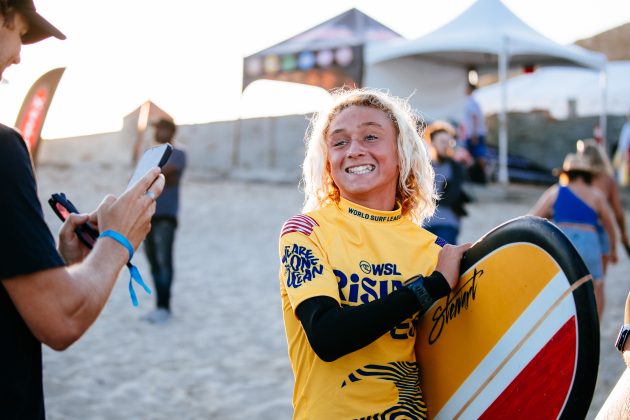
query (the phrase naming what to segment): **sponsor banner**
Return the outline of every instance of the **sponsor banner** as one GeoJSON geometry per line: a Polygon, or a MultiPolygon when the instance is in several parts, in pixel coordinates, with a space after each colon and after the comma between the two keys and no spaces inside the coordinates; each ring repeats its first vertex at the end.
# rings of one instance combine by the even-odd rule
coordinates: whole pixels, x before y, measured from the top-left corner
{"type": "Polygon", "coordinates": [[[361,87],[363,71],[363,45],[358,46],[343,46],[318,50],[307,50],[296,53],[260,55],[254,55],[244,59],[243,76],[243,90],[254,81],[263,79],[298,83],[321,87],[327,90],[343,86],[354,87],[361,87]]]}
{"type": "Polygon", "coordinates": [[[256,80],[276,80],[317,86],[327,90],[343,87],[363,87],[364,45],[369,42],[390,40],[400,38],[399,34],[358,10],[353,8],[326,21],[277,44],[244,58],[243,63],[243,79],[242,90],[256,80]]]}
{"type": "Polygon", "coordinates": [[[15,123],[15,128],[20,131],[29,149],[34,165],[37,161],[36,159],[38,147],[41,139],[41,133],[50,104],[59,82],[66,68],[56,68],[46,73],[37,80],[31,87],[22,104],[22,106],[15,123]]]}

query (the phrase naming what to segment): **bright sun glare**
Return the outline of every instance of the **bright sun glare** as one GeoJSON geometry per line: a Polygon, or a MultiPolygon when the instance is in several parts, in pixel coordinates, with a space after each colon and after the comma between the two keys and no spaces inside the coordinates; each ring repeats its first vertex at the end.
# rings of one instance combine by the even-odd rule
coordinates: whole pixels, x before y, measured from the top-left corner
{"type": "MultiPolygon", "coordinates": [[[[4,72],[8,83],[0,83],[0,122],[12,126],[25,95],[32,83],[45,72],[57,67],[67,67],[49,111],[42,135],[46,139],[120,130],[123,117],[149,99],[171,114],[179,124],[187,124],[273,115],[305,113],[319,109],[330,97],[320,88],[277,82],[255,82],[241,95],[242,61],[244,57],[282,41],[355,7],[409,39],[416,38],[449,22],[472,4],[475,0],[455,0],[447,2],[366,1],[341,0],[314,5],[300,0],[270,0],[266,2],[233,1],[218,6],[214,3],[194,0],[182,0],[176,4],[160,0],[113,0],[106,2],[63,0],[48,1],[36,0],[38,11],[68,35],[66,42],[51,39],[22,49],[22,63],[4,72]]],[[[571,1],[571,19],[558,20],[557,16],[566,14],[567,2],[560,0],[504,0],[506,6],[535,29],[559,42],[569,42],[630,21],[630,8],[625,0],[571,1]]]]}

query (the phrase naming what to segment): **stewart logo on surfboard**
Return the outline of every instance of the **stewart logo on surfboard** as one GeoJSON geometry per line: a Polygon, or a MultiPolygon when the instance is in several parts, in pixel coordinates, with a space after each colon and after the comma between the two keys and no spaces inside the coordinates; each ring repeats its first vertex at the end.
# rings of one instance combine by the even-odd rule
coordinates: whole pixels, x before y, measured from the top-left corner
{"type": "Polygon", "coordinates": [[[458,317],[462,311],[468,310],[470,303],[475,300],[479,278],[483,275],[484,270],[475,268],[472,277],[463,283],[457,291],[448,295],[443,305],[439,304],[433,313],[432,319],[433,325],[428,338],[429,344],[435,343],[439,338],[448,322],[458,317]]]}

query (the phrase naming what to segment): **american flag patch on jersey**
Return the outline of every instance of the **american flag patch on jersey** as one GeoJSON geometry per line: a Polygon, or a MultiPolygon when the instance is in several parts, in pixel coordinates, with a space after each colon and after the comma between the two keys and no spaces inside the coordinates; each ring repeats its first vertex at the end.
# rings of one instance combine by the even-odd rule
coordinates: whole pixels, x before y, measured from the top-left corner
{"type": "Polygon", "coordinates": [[[437,237],[435,241],[435,245],[436,244],[441,247],[443,247],[448,243],[443,238],[439,237],[437,237]]]}
{"type": "Polygon", "coordinates": [[[312,231],[315,226],[319,226],[317,222],[309,216],[305,215],[296,215],[287,220],[284,224],[281,233],[281,237],[288,233],[297,232],[302,233],[308,236],[312,233],[312,231]]]}

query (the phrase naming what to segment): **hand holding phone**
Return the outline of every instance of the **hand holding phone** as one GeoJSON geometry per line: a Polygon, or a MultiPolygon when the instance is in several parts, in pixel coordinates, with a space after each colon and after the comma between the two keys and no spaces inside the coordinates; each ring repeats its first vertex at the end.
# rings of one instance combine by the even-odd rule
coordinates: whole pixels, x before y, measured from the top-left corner
{"type": "MultiPolygon", "coordinates": [[[[154,168],[163,166],[171,155],[172,147],[168,143],[154,148],[149,149],[140,160],[128,184],[126,192],[132,189],[154,168]]],[[[131,281],[138,283],[149,295],[152,291],[143,281],[139,271],[131,262],[134,253],[128,239],[119,232],[108,229],[104,233],[118,241],[124,246],[128,248],[129,254],[129,259],[126,264],[130,271],[129,291],[133,305],[137,307],[138,301],[131,281]],[[120,237],[126,241],[121,243],[120,237]],[[110,235],[115,233],[118,237],[110,235]]],[[[69,201],[63,192],[52,195],[48,201],[53,210],[64,223],[71,213],[79,213],[78,209],[69,201]]],[[[79,240],[89,249],[92,249],[100,234],[97,228],[88,222],[74,228],[79,240]]],[[[159,176],[149,183],[150,179],[147,175],[146,181],[140,185],[143,194],[147,193],[149,187],[154,186],[151,198],[155,200],[155,196],[160,194],[164,186],[164,176],[159,176]]],[[[121,202],[123,207],[139,209],[140,200],[130,200],[123,197],[122,201],[113,200],[110,196],[109,207],[109,213],[116,204],[121,202]]],[[[72,229],[72,225],[64,225],[65,230],[72,229]]],[[[140,226],[150,220],[141,221],[140,226]]],[[[101,205],[108,205],[104,201],[101,205]]],[[[107,229],[104,225],[100,227],[107,229]]],[[[101,208],[99,205],[99,213],[101,208]]]]}
{"type": "MultiPolygon", "coordinates": [[[[151,169],[155,167],[162,167],[168,160],[172,151],[172,146],[169,144],[163,144],[151,148],[145,151],[139,161],[129,181],[125,191],[129,190],[151,169]]],[[[55,213],[64,223],[70,213],[80,213],[73,203],[68,199],[64,193],[57,193],[52,194],[48,202],[55,213]]],[[[99,232],[97,228],[88,222],[76,228],[75,231],[78,237],[85,246],[92,249],[96,240],[99,236],[99,232]]]]}
{"type": "Polygon", "coordinates": [[[168,160],[172,152],[172,145],[165,143],[146,150],[138,161],[135,170],[131,176],[127,186],[125,192],[129,190],[151,169],[155,167],[159,167],[162,168],[168,160]]]}

